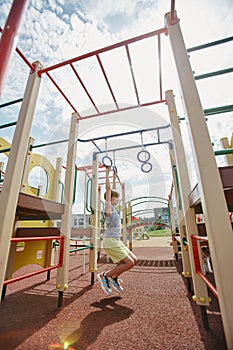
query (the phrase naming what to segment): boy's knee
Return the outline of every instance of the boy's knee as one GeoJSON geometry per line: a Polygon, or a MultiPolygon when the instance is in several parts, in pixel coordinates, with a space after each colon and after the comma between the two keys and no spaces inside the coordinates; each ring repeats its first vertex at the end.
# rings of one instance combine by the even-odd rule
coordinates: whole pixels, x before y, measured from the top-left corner
{"type": "Polygon", "coordinates": [[[134,267],[134,261],[132,260],[128,263],[129,269],[130,269],[134,267]]]}
{"type": "Polygon", "coordinates": [[[131,268],[137,265],[138,261],[138,260],[135,256],[134,258],[130,258],[132,259],[131,262],[132,266],[131,264],[131,268]]]}

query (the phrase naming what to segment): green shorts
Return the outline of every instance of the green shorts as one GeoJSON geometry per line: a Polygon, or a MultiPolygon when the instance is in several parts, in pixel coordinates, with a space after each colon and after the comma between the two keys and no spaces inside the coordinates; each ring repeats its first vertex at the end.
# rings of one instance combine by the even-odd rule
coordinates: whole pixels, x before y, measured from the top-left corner
{"type": "Polygon", "coordinates": [[[112,259],[113,263],[117,263],[128,256],[130,252],[129,248],[122,242],[120,238],[104,238],[103,241],[103,247],[106,252],[111,259],[112,259]]]}

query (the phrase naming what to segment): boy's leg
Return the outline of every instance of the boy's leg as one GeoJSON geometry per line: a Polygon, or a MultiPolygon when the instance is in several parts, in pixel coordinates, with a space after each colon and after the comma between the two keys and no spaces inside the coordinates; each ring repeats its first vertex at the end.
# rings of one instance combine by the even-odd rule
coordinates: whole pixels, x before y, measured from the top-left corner
{"type": "Polygon", "coordinates": [[[115,290],[119,292],[123,292],[123,288],[118,278],[120,274],[130,269],[136,264],[137,260],[136,256],[135,255],[130,253],[127,257],[123,259],[113,268],[112,269],[105,272],[106,276],[108,279],[111,285],[115,290]]]}
{"type": "Polygon", "coordinates": [[[101,274],[97,274],[97,278],[101,285],[102,290],[106,293],[106,294],[111,295],[111,289],[108,278],[107,277],[105,274],[106,273],[99,273],[101,274]]]}
{"type": "Polygon", "coordinates": [[[115,278],[117,277],[124,272],[127,271],[132,268],[135,264],[135,260],[132,256],[131,258],[131,254],[128,255],[128,256],[123,259],[116,265],[111,269],[106,272],[106,277],[111,277],[115,278]]]}
{"type": "Polygon", "coordinates": [[[137,265],[138,261],[138,260],[135,254],[131,251],[130,251],[129,255],[133,260],[134,261],[134,265],[137,265]]]}

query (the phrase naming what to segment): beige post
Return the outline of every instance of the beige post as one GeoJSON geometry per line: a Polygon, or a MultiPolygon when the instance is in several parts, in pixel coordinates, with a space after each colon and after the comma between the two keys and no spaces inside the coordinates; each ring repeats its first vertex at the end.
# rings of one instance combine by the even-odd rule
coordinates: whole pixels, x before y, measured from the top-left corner
{"type": "MultiPolygon", "coordinates": [[[[185,214],[182,203],[180,203],[182,194],[178,186],[176,175],[175,168],[177,166],[175,158],[174,149],[170,149],[170,160],[172,168],[172,172],[175,195],[179,230],[181,243],[181,249],[183,272],[184,277],[191,277],[191,268],[190,264],[189,251],[187,246],[183,244],[183,239],[187,239],[187,236],[185,226],[185,219],[184,221],[185,214]]],[[[187,190],[183,189],[186,194],[184,195],[188,196],[188,191],[191,191],[188,177],[188,173],[185,156],[184,149],[181,143],[180,148],[178,155],[180,166],[184,161],[184,166],[182,169],[181,174],[179,171],[179,176],[178,181],[183,182],[183,186],[187,181],[187,190]],[[183,179],[185,176],[186,180],[183,179]]],[[[173,128],[178,128],[178,132],[177,136],[178,138],[177,142],[181,141],[180,129],[179,128],[179,123],[174,126],[172,121],[171,123],[173,128]]],[[[171,101],[169,97],[170,92],[166,92],[168,100],[168,107],[170,111],[171,101]]],[[[192,219],[192,225],[190,231],[194,225],[196,226],[195,221],[194,223],[192,219]]],[[[176,144],[173,145],[177,148],[179,146],[176,144]]],[[[176,133],[176,129],[172,130],[176,133]]],[[[197,234],[197,227],[195,231],[197,234]]],[[[183,203],[185,200],[183,198],[183,203]]],[[[187,198],[185,202],[187,203],[187,198]]],[[[190,208],[186,209],[191,210],[190,208]]],[[[190,206],[187,204],[188,207],[190,206]]]]}
{"type": "MultiPolygon", "coordinates": [[[[169,113],[172,129],[173,138],[174,142],[174,151],[179,175],[180,183],[180,188],[184,218],[186,232],[181,231],[182,240],[185,234],[187,235],[188,247],[184,247],[182,243],[182,249],[184,257],[184,266],[186,263],[186,268],[191,268],[191,273],[192,275],[197,304],[202,305],[209,305],[207,285],[205,283],[196,272],[192,247],[191,235],[198,235],[197,224],[196,226],[195,213],[194,208],[190,208],[189,203],[188,197],[191,191],[191,189],[183,144],[180,130],[178,117],[177,113],[174,98],[172,90],[166,92],[166,96],[169,113]],[[184,248],[189,248],[185,251],[184,248]]],[[[190,270],[188,271],[184,271],[184,277],[190,277],[190,270]]],[[[179,220],[183,220],[180,217],[179,220]]]]}
{"type": "Polygon", "coordinates": [[[198,183],[206,228],[208,236],[211,256],[217,289],[219,294],[219,302],[227,344],[229,349],[233,349],[233,300],[232,296],[233,284],[233,276],[232,272],[233,260],[232,250],[233,244],[233,237],[231,224],[229,219],[229,215],[220,176],[217,166],[203,110],[198,93],[189,59],[182,35],[178,19],[175,17],[175,21],[170,22],[170,14],[166,14],[165,18],[167,25],[168,32],[174,56],[180,84],[183,102],[188,124],[196,167],[198,183]]]}
{"type": "MultiPolygon", "coordinates": [[[[228,138],[226,137],[220,139],[222,147],[224,148],[222,149],[226,149],[233,148],[233,136],[232,134],[231,141],[231,145],[229,142],[228,138]]],[[[233,165],[233,154],[226,154],[225,157],[227,165],[233,165]]]]}
{"type": "Polygon", "coordinates": [[[26,158],[28,150],[28,144],[32,122],[41,80],[38,75],[38,70],[42,68],[40,62],[35,62],[35,71],[30,74],[26,88],[17,123],[5,174],[4,182],[0,196],[0,295],[2,290],[8,258],[10,243],[12,232],[14,226],[15,216],[18,199],[22,178],[26,158]]]}
{"type": "Polygon", "coordinates": [[[57,276],[56,286],[59,291],[62,292],[68,288],[68,279],[69,265],[71,228],[72,220],[73,191],[74,189],[75,164],[76,160],[77,138],[78,126],[77,113],[73,113],[71,119],[69,139],[68,146],[66,166],[65,184],[64,193],[64,214],[62,215],[60,231],[65,240],[64,243],[64,249],[63,266],[58,269],[57,276]]]}

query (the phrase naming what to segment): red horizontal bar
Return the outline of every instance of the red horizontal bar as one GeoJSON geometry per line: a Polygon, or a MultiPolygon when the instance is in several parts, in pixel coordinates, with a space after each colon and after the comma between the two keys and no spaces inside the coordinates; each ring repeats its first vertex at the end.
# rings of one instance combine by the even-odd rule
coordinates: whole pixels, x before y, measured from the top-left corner
{"type": "Polygon", "coordinates": [[[93,117],[100,116],[104,115],[111,114],[123,111],[134,109],[142,107],[150,106],[151,105],[163,103],[168,102],[164,99],[165,100],[151,101],[153,102],[143,103],[139,105],[137,105],[121,108],[114,110],[112,110],[95,114],[84,116],[81,117],[82,121],[84,119],[92,118],[93,117]]]}
{"type": "Polygon", "coordinates": [[[209,288],[218,299],[218,297],[219,295],[215,287],[209,280],[201,271],[197,271],[197,273],[205,282],[209,288]]]}
{"type": "Polygon", "coordinates": [[[196,272],[204,281],[207,285],[209,289],[213,292],[213,293],[218,299],[218,293],[215,287],[210,281],[201,271],[200,259],[197,246],[197,240],[201,241],[205,241],[208,242],[208,239],[209,238],[200,236],[192,235],[191,237],[192,241],[194,257],[194,260],[196,272]]]}
{"type": "Polygon", "coordinates": [[[7,285],[11,283],[15,282],[34,276],[44,272],[58,268],[63,266],[64,245],[64,236],[52,236],[48,237],[32,237],[12,238],[11,241],[12,242],[35,241],[46,240],[60,240],[61,242],[60,246],[59,259],[59,263],[56,265],[38,270],[24,275],[13,278],[10,279],[3,282],[3,285],[7,285]]]}
{"type": "Polygon", "coordinates": [[[47,237],[21,237],[11,238],[11,242],[15,242],[32,241],[51,240],[64,240],[64,236],[49,236],[47,237]]]}
{"type": "Polygon", "coordinates": [[[151,37],[158,35],[162,33],[167,33],[167,28],[164,28],[144,34],[115,44],[107,46],[107,47],[96,50],[82,55],[65,61],[43,69],[39,70],[38,74],[42,74],[44,73],[64,66],[84,59],[90,57],[95,56],[101,53],[123,46],[151,37]]]}
{"type": "Polygon", "coordinates": [[[50,267],[35,271],[35,272],[30,273],[20,276],[13,278],[10,279],[3,282],[3,285],[8,285],[8,284],[16,282],[21,280],[24,279],[34,276],[47,271],[52,270],[57,268],[62,267],[62,264],[58,264],[50,267]]]}
{"type": "Polygon", "coordinates": [[[208,238],[209,237],[192,235],[192,237],[193,239],[207,242],[209,241],[208,238]]]}

